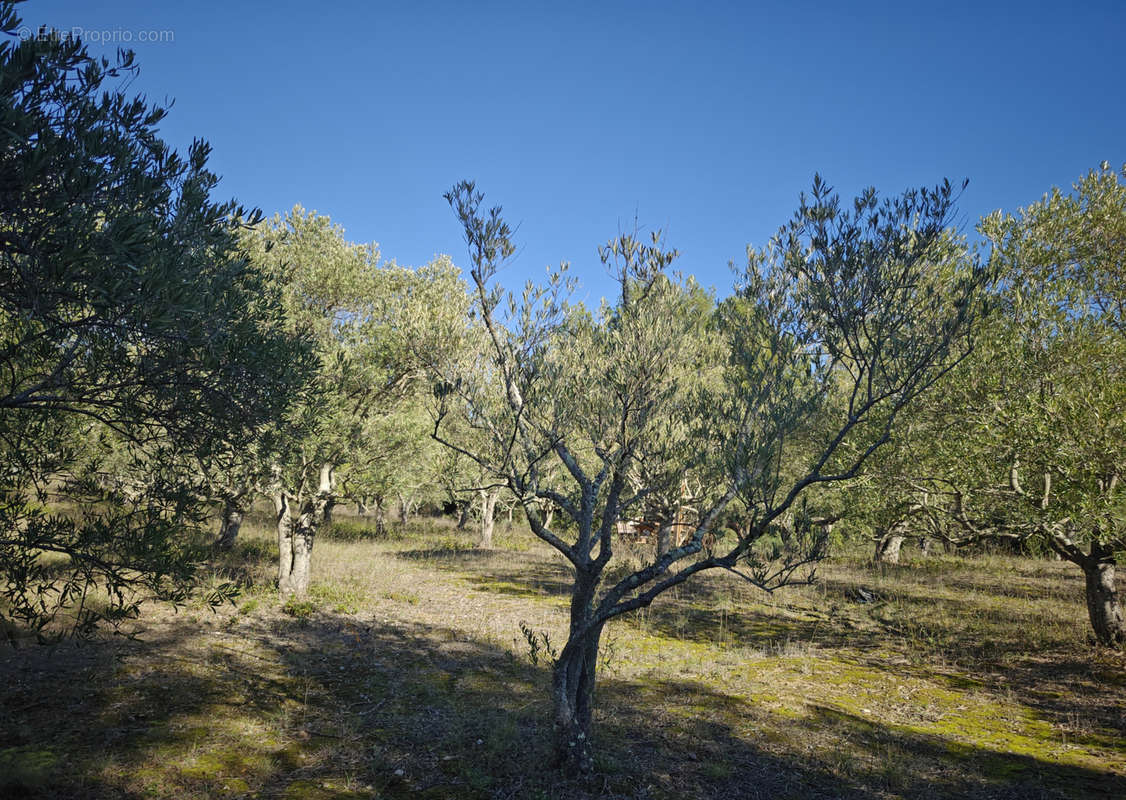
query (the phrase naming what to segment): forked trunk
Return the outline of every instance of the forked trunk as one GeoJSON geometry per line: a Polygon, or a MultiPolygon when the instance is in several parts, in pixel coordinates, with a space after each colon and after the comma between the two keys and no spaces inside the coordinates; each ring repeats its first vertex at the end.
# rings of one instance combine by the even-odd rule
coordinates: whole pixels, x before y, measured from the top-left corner
{"type": "Polygon", "coordinates": [[[894,529],[881,536],[877,543],[874,559],[877,563],[895,564],[899,563],[901,548],[905,537],[900,533],[894,529]]]}
{"type": "Polygon", "coordinates": [[[299,515],[294,519],[291,496],[280,490],[275,496],[279,542],[279,590],[280,594],[304,598],[308,592],[311,574],[311,554],[316,533],[335,500],[334,489],[334,469],[332,464],[326,464],[321,467],[318,493],[302,503],[299,515]]]}
{"type": "Polygon", "coordinates": [[[1126,644],[1126,623],[1120,598],[1116,588],[1115,561],[1108,559],[1099,559],[1092,557],[1080,565],[1083,569],[1085,577],[1086,598],[1090,621],[1097,641],[1104,646],[1119,648],[1126,644]]]}
{"type": "Polygon", "coordinates": [[[601,625],[579,638],[570,640],[553,669],[552,695],[554,716],[553,723],[556,764],[565,774],[573,777],[590,774],[594,769],[594,753],[591,738],[597,660],[601,625]]]}
{"type": "Polygon", "coordinates": [[[241,527],[243,516],[243,509],[240,503],[230,497],[224,501],[224,507],[219,537],[216,545],[223,550],[230,550],[234,545],[241,527]]]}

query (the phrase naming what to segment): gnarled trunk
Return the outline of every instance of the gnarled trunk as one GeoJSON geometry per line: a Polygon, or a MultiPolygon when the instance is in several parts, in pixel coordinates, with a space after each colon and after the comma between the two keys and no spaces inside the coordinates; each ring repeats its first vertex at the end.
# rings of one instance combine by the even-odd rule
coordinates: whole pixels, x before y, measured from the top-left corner
{"type": "Polygon", "coordinates": [[[291,594],[291,577],[293,566],[294,542],[294,521],[291,512],[291,497],[283,491],[278,491],[273,496],[279,547],[279,559],[278,582],[279,594],[286,595],[291,594]]]}
{"type": "Polygon", "coordinates": [[[601,628],[600,624],[580,637],[569,640],[554,667],[552,684],[554,745],[556,763],[565,774],[572,776],[590,774],[594,769],[594,753],[591,736],[597,661],[601,628]]]}
{"type": "Polygon", "coordinates": [[[408,523],[409,509],[409,503],[405,496],[401,493],[397,493],[398,509],[398,519],[400,526],[404,526],[408,523]]]}
{"type": "Polygon", "coordinates": [[[308,593],[311,571],[311,555],[315,536],[319,523],[319,518],[323,519],[323,503],[312,500],[306,503],[297,521],[292,539],[293,557],[288,593],[298,598],[304,598],[308,593]]]}
{"type": "Polygon", "coordinates": [[[382,536],[386,531],[386,519],[384,499],[381,495],[375,499],[376,523],[376,531],[377,535],[382,536]]]}
{"type": "Polygon", "coordinates": [[[656,533],[656,557],[659,558],[667,554],[674,546],[673,536],[674,526],[672,521],[668,520],[660,524],[656,533]]]}
{"type": "Polygon", "coordinates": [[[900,552],[905,536],[897,529],[893,528],[882,535],[878,540],[873,560],[878,563],[899,564],[900,552]]]}
{"type": "Polygon", "coordinates": [[[1097,640],[1101,645],[1118,648],[1126,644],[1126,620],[1116,586],[1115,561],[1109,557],[1103,558],[1090,557],[1081,566],[1085,577],[1086,599],[1090,621],[1097,640]]]}
{"type": "Polygon", "coordinates": [[[307,596],[311,575],[311,555],[317,530],[325,520],[326,514],[335,500],[334,489],[334,465],[327,463],[321,467],[319,485],[317,494],[303,503],[298,516],[294,519],[291,496],[280,490],[274,495],[279,539],[279,592],[283,595],[289,595],[301,598],[307,596]]]}
{"type": "Polygon", "coordinates": [[[224,501],[224,506],[219,536],[216,545],[223,550],[230,550],[234,545],[241,527],[244,510],[241,503],[235,498],[228,497],[224,501]]]}
{"type": "Polygon", "coordinates": [[[478,547],[489,549],[493,548],[493,539],[495,506],[500,493],[500,489],[479,490],[482,504],[481,519],[481,539],[478,547]]]}
{"type": "Polygon", "coordinates": [[[1064,533],[1056,532],[1046,539],[1050,547],[1063,558],[1076,564],[1082,569],[1085,579],[1085,595],[1089,618],[1096,640],[1104,646],[1120,648],[1126,645],[1126,619],[1116,585],[1116,563],[1112,546],[1094,541],[1086,553],[1064,533]]]}

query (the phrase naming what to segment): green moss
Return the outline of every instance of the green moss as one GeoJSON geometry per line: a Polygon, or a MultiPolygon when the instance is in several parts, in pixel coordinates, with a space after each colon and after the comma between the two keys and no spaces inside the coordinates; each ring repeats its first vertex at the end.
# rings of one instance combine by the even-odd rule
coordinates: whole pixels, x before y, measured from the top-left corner
{"type": "Polygon", "coordinates": [[[330,781],[317,782],[306,780],[298,780],[289,784],[281,795],[284,800],[347,800],[363,798],[370,798],[374,796],[372,792],[360,792],[348,789],[343,786],[330,781]]]}
{"type": "Polygon", "coordinates": [[[39,789],[48,786],[60,759],[50,750],[36,748],[31,746],[0,749],[0,787],[31,789],[39,789]]]}

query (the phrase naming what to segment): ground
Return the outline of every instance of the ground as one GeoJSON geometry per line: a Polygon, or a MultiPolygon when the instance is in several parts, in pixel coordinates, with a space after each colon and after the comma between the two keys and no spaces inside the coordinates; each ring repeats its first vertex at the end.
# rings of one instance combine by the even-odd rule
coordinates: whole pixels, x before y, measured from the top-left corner
{"type": "Polygon", "coordinates": [[[237,605],[213,613],[201,605],[150,607],[125,633],[88,642],[0,649],[0,795],[34,798],[253,797],[286,798],[1063,798],[1126,797],[1126,657],[1089,644],[1079,571],[1065,563],[1008,557],[906,556],[900,567],[871,567],[860,553],[835,555],[815,586],[765,595],[726,576],[712,576],[608,627],[603,644],[596,724],[599,775],[584,782],[566,782],[546,766],[550,751],[549,652],[564,639],[568,574],[564,562],[522,530],[498,531],[497,550],[477,550],[472,537],[428,521],[376,539],[360,521],[346,520],[316,542],[313,592],[307,602],[279,604],[270,585],[274,546],[265,523],[250,521],[236,550],[208,566],[215,580],[234,577],[245,586],[237,605]]]}

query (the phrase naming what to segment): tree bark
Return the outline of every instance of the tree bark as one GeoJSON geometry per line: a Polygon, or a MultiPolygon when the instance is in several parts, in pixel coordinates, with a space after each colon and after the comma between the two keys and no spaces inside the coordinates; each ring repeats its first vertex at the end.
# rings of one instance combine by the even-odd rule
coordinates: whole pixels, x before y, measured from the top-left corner
{"type": "Polygon", "coordinates": [[[399,525],[404,526],[408,523],[409,507],[408,502],[401,492],[397,493],[399,525]]]}
{"type": "Polygon", "coordinates": [[[334,489],[335,485],[334,466],[328,462],[321,467],[317,494],[303,503],[295,521],[290,496],[282,490],[275,495],[275,509],[277,513],[279,541],[279,594],[303,598],[307,595],[311,576],[311,555],[316,533],[335,501],[334,489]]]}
{"type": "Polygon", "coordinates": [[[1084,572],[1086,589],[1086,600],[1090,621],[1097,641],[1104,646],[1119,648],[1126,644],[1126,620],[1116,586],[1115,561],[1108,556],[1101,558],[1092,555],[1081,566],[1084,572]]]}
{"type": "Polygon", "coordinates": [[[376,526],[376,533],[380,536],[384,535],[386,531],[386,520],[384,498],[380,496],[375,498],[376,526]]]}
{"type": "Polygon", "coordinates": [[[1089,618],[1094,635],[1099,644],[1114,648],[1120,648],[1126,645],[1126,619],[1116,585],[1116,564],[1113,547],[1093,541],[1087,554],[1066,535],[1057,532],[1047,538],[1048,545],[1064,559],[1076,564],[1082,569],[1085,579],[1085,596],[1089,618]]]}
{"type": "Polygon", "coordinates": [[[656,534],[656,556],[658,559],[667,554],[674,547],[673,536],[674,526],[672,521],[665,521],[658,526],[656,534]]]}
{"type": "Polygon", "coordinates": [[[278,582],[279,594],[286,595],[291,594],[291,576],[293,568],[294,542],[294,523],[291,511],[290,497],[283,491],[277,491],[273,497],[276,515],[276,523],[279,546],[279,559],[278,582]]]}
{"type": "Polygon", "coordinates": [[[302,599],[307,597],[311,572],[311,555],[314,539],[318,525],[318,516],[323,516],[323,504],[316,501],[308,501],[297,521],[292,540],[293,555],[291,575],[287,594],[302,599]]]}
{"type": "Polygon", "coordinates": [[[482,503],[481,532],[479,547],[490,550],[493,546],[494,519],[495,506],[500,493],[500,489],[491,489],[487,490],[483,489],[479,491],[482,503]]]}
{"type": "Polygon", "coordinates": [[[554,667],[552,687],[554,721],[555,759],[558,767],[567,775],[574,777],[590,774],[595,769],[591,736],[598,650],[602,626],[598,625],[580,637],[570,639],[554,667]]]}
{"type": "Polygon", "coordinates": [[[224,500],[224,506],[219,537],[216,545],[223,550],[228,550],[232,548],[237,540],[237,536],[240,530],[243,517],[243,509],[241,503],[237,499],[229,497],[224,500]]]}
{"type": "Polygon", "coordinates": [[[894,529],[881,536],[877,543],[874,559],[876,563],[898,564],[902,545],[905,538],[903,534],[894,529]]]}

